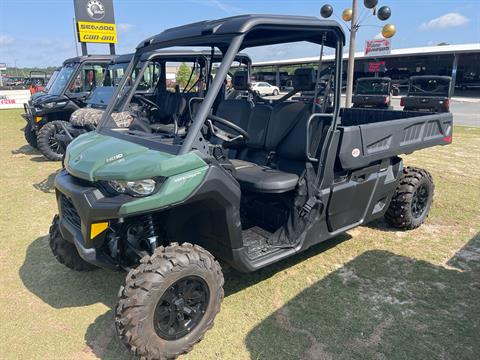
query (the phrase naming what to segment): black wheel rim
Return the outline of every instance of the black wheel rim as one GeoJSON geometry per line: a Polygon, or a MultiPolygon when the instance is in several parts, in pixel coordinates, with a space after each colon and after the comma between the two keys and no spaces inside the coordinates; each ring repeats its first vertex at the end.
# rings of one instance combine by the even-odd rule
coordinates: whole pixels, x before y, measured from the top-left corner
{"type": "Polygon", "coordinates": [[[48,141],[49,148],[55,153],[63,155],[64,151],[62,144],[58,141],[55,137],[57,134],[62,135],[65,133],[63,129],[58,130],[56,126],[55,127],[55,131],[51,133],[51,134],[48,141]]]}
{"type": "Polygon", "coordinates": [[[169,287],[164,293],[157,304],[154,315],[154,327],[158,336],[167,340],[176,340],[190,333],[198,324],[202,319],[207,309],[210,296],[209,288],[206,283],[202,278],[195,276],[189,276],[178,280],[169,287]]]}
{"type": "Polygon", "coordinates": [[[429,196],[429,192],[427,186],[423,184],[419,187],[418,187],[413,196],[412,205],[411,204],[412,215],[416,218],[417,218],[421,217],[424,213],[426,209],[428,201],[429,196]]]}

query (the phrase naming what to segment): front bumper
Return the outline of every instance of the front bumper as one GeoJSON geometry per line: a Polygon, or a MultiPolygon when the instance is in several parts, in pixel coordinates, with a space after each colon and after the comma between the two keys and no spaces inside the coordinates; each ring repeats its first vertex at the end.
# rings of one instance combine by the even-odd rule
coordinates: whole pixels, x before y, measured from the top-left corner
{"type": "Polygon", "coordinates": [[[132,199],[127,196],[121,195],[113,197],[107,197],[90,183],[73,177],[63,170],[55,177],[56,194],[59,213],[59,230],[63,238],[67,241],[75,245],[81,257],[86,261],[96,266],[118,270],[117,264],[103,252],[98,250],[104,245],[107,230],[91,239],[90,233],[92,224],[108,221],[111,224],[118,221],[119,217],[118,212],[121,206],[132,199]]]}

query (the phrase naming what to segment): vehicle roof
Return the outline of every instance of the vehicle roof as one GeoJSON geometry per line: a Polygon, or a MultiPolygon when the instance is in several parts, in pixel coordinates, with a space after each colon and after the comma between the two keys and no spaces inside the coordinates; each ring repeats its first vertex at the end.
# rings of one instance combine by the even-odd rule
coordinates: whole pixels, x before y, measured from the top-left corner
{"type": "Polygon", "coordinates": [[[411,76],[410,79],[411,80],[431,79],[437,79],[451,81],[451,77],[449,76],[430,75],[429,75],[420,75],[416,76],[411,76]]]}
{"type": "Polygon", "coordinates": [[[72,63],[81,63],[88,60],[110,60],[114,59],[118,56],[116,55],[87,55],[83,56],[80,56],[67,59],[63,62],[63,66],[64,65],[72,63]]]}
{"type": "Polygon", "coordinates": [[[227,48],[234,37],[241,34],[246,34],[241,48],[279,43],[301,41],[308,41],[321,44],[323,31],[328,30],[325,46],[334,46],[338,37],[345,43],[345,36],[340,24],[332,20],[325,20],[314,17],[285,15],[240,15],[216,20],[202,21],[168,29],[159,34],[148,38],[137,46],[137,50],[142,52],[169,46],[215,46],[223,50],[227,48]]]}
{"type": "Polygon", "coordinates": [[[362,77],[357,79],[357,83],[359,81],[373,80],[382,81],[391,81],[391,78],[389,77],[362,77]]]}
{"type": "MultiPolygon", "coordinates": [[[[144,54],[142,57],[142,60],[151,60],[157,58],[170,58],[170,61],[178,61],[178,62],[191,60],[196,59],[200,57],[210,58],[211,54],[211,51],[205,50],[198,51],[192,50],[156,50],[144,54]]],[[[112,60],[112,63],[123,63],[130,62],[134,55],[135,54],[132,53],[120,55],[116,58],[112,60]]],[[[247,54],[243,53],[239,53],[234,60],[247,64],[251,64],[251,58],[247,54]]],[[[224,55],[219,51],[214,51],[214,61],[221,61],[224,55]]]]}

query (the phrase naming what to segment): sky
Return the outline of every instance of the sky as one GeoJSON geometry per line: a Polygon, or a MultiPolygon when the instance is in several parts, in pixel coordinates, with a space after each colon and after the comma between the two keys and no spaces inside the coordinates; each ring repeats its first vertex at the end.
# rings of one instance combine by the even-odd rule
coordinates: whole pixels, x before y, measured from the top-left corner
{"type": "MultiPolygon", "coordinates": [[[[117,53],[131,53],[141,41],[168,28],[202,20],[214,19],[241,14],[281,14],[319,16],[320,7],[327,2],[334,7],[334,13],[339,19],[344,8],[351,7],[352,0],[327,0],[323,1],[303,0],[142,0],[114,0],[115,16],[118,35],[117,53]]],[[[28,67],[59,66],[65,58],[76,56],[72,20],[74,16],[73,0],[0,0],[0,62],[5,62],[9,66],[28,67]]],[[[480,43],[480,0],[379,0],[379,5],[388,5],[392,10],[392,16],[387,22],[395,24],[398,32],[392,40],[393,49],[434,45],[441,42],[453,44],[480,43]]],[[[301,44],[292,44],[249,52],[254,61],[274,60],[318,55],[318,47],[301,44]]],[[[366,14],[366,21],[357,36],[357,51],[362,51],[365,40],[379,37],[382,22],[370,14],[366,14]]],[[[89,52],[100,53],[109,51],[107,45],[89,45],[89,52]]],[[[363,1],[359,0],[359,6],[363,10],[363,1]]]]}

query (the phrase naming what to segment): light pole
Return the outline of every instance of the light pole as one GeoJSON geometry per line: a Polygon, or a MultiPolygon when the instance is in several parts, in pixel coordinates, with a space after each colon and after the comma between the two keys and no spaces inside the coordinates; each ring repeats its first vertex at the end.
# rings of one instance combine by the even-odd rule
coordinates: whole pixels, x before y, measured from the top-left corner
{"type": "MultiPolygon", "coordinates": [[[[357,30],[362,26],[362,22],[365,18],[362,13],[359,18],[358,13],[358,0],[352,0],[352,9],[345,9],[342,13],[342,18],[346,23],[350,22],[350,27],[347,26],[350,32],[349,47],[349,54],[347,70],[346,99],[345,107],[351,107],[352,102],[355,56],[355,44],[357,30]]],[[[376,8],[378,4],[378,0],[364,0],[364,5],[368,13],[371,10],[374,16],[376,14],[379,20],[384,21],[391,17],[391,9],[387,6],[381,6],[377,12],[376,8]]],[[[388,24],[382,27],[382,37],[389,38],[393,37],[396,31],[394,24],[388,24]]],[[[328,19],[333,13],[333,7],[328,4],[321,7],[321,16],[328,19]]]]}

